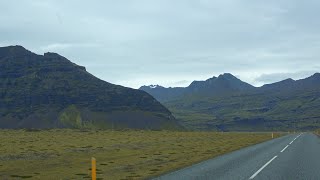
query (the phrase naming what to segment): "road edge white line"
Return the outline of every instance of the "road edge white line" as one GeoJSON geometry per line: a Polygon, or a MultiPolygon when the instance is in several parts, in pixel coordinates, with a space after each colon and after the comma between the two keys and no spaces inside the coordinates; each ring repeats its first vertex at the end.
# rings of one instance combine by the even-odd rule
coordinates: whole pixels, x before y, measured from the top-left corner
{"type": "Polygon", "coordinates": [[[277,155],[275,156],[264,165],[256,172],[248,179],[253,179],[266,167],[275,159],[278,157],[277,155]]]}
{"type": "Polygon", "coordinates": [[[285,148],[280,151],[281,153],[285,151],[289,146],[288,144],[285,148]]]}

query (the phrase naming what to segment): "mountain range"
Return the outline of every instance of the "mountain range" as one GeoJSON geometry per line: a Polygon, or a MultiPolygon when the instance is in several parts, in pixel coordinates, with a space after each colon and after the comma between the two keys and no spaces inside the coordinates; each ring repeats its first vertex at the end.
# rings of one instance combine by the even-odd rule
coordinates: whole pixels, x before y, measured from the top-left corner
{"type": "Polygon", "coordinates": [[[40,55],[33,53],[21,46],[0,47],[0,128],[106,128],[121,129],[125,128],[144,129],[168,129],[175,128],[179,126],[169,110],[148,94],[143,91],[124,87],[106,82],[95,77],[91,74],[87,72],[85,67],[77,65],[60,55],[55,53],[47,53],[40,55]]]}
{"type": "Polygon", "coordinates": [[[188,87],[182,88],[184,87],[165,88],[161,86],[157,85],[143,86],[139,88],[139,89],[147,92],[161,102],[165,102],[180,98],[187,95],[211,96],[220,96],[227,95],[233,93],[239,93],[253,90],[256,88],[251,85],[240,80],[231,74],[226,72],[225,74],[210,78],[204,81],[193,81],[188,87]]]}
{"type": "Polygon", "coordinates": [[[61,55],[49,52],[42,55],[35,54],[21,46],[0,47],[0,128],[81,128],[122,129],[128,128],[137,129],[178,129],[228,131],[258,131],[281,130],[311,130],[320,128],[320,74],[317,73],[307,78],[299,80],[288,79],[259,87],[255,87],[237,78],[231,74],[227,73],[201,81],[194,81],[187,87],[167,88],[157,85],[143,86],[138,90],[112,84],[99,79],[87,72],[85,67],[73,63],[61,55]]]}
{"type": "Polygon", "coordinates": [[[231,74],[227,73],[219,76],[211,78],[205,81],[194,81],[188,87],[166,88],[159,86],[142,86],[140,89],[147,92],[163,103],[184,126],[190,129],[203,130],[236,131],[276,130],[315,129],[320,127],[320,74],[317,73],[307,78],[299,80],[288,79],[259,87],[255,87],[242,81],[231,74]]]}

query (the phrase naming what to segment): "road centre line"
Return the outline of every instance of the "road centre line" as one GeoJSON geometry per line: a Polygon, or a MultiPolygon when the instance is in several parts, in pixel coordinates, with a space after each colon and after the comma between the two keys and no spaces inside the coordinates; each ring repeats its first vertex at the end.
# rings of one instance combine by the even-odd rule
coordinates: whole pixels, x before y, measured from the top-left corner
{"type": "Polygon", "coordinates": [[[288,144],[285,148],[280,151],[281,153],[285,151],[289,146],[288,144]]]}
{"type": "Polygon", "coordinates": [[[266,167],[275,159],[279,156],[275,156],[270,160],[256,172],[248,179],[253,179],[266,167]]]}
{"type": "MultiPolygon", "coordinates": [[[[253,179],[266,167],[275,159],[278,157],[277,155],[275,156],[264,165],[256,172],[248,179],[253,179]]],[[[289,144],[291,144],[298,138],[302,135],[302,133],[300,134],[292,140],[289,144]]],[[[282,153],[283,152],[290,146],[288,145],[286,145],[280,152],[282,153]]]]}
{"type": "Polygon", "coordinates": [[[292,140],[289,144],[291,144],[298,138],[303,134],[299,134],[297,137],[292,140]]]}

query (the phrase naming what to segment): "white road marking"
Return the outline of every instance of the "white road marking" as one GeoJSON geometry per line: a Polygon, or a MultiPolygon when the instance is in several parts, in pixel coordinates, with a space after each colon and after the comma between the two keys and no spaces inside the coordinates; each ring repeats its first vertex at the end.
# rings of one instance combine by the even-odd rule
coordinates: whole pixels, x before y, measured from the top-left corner
{"type": "MultiPolygon", "coordinates": [[[[279,156],[275,156],[264,165],[256,172],[248,179],[253,179],[266,167],[275,159],[279,156]]],[[[296,139],[300,137],[303,133],[300,134],[292,140],[289,144],[292,144],[296,139]]],[[[280,151],[281,153],[285,151],[289,146],[290,145],[285,145],[287,146],[280,151]]]]}
{"type": "Polygon", "coordinates": [[[281,153],[285,151],[289,146],[288,144],[285,148],[280,151],[281,153]]]}
{"type": "Polygon", "coordinates": [[[302,134],[299,134],[295,139],[299,138],[302,134]]]}
{"type": "Polygon", "coordinates": [[[253,179],[266,167],[275,159],[279,156],[275,156],[270,160],[256,172],[248,179],[253,179]]]}
{"type": "Polygon", "coordinates": [[[299,135],[290,142],[289,144],[291,144],[298,138],[303,134],[301,134],[299,135]]]}

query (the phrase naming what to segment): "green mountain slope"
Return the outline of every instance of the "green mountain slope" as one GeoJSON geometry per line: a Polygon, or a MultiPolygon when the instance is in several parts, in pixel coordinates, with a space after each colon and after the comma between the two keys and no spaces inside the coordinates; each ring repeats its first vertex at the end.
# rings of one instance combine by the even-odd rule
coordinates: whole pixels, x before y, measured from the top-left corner
{"type": "Polygon", "coordinates": [[[185,127],[189,129],[206,130],[233,131],[248,131],[281,130],[292,130],[296,129],[309,130],[315,129],[320,127],[320,75],[318,73],[308,78],[296,81],[291,79],[268,85],[258,88],[234,91],[224,91],[228,93],[216,95],[216,94],[191,93],[179,98],[164,102],[164,105],[173,113],[176,118],[180,120],[185,127]]]}
{"type": "Polygon", "coordinates": [[[53,53],[46,53],[42,56],[33,53],[20,46],[0,47],[0,128],[45,128],[66,127],[81,128],[85,127],[112,128],[164,129],[176,128],[177,124],[174,118],[169,111],[151,96],[145,92],[111,84],[101,80],[88,73],[84,67],[76,65],[60,55],[53,53]]]}

